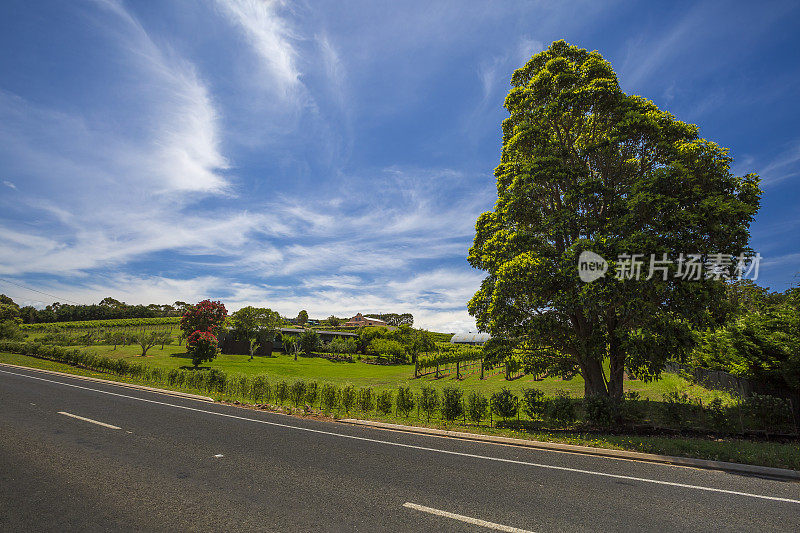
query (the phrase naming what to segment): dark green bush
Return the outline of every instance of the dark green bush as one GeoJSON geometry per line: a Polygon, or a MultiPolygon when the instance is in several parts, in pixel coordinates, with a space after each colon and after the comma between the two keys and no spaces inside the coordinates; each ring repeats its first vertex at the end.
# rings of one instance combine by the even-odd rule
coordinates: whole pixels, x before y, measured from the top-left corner
{"type": "Polygon", "coordinates": [[[407,417],[415,406],[415,402],[413,393],[409,387],[405,387],[399,386],[396,400],[397,414],[407,417]]]}
{"type": "Polygon", "coordinates": [[[349,413],[353,407],[356,401],[356,390],[352,384],[345,384],[341,390],[340,397],[340,402],[341,406],[345,413],[349,413]]]}
{"type": "Polygon", "coordinates": [[[445,387],[442,391],[442,415],[445,420],[451,421],[461,417],[464,413],[464,407],[462,402],[463,392],[461,389],[453,387],[445,387]]]}
{"type": "Polygon", "coordinates": [[[663,421],[668,425],[682,427],[688,425],[693,418],[697,410],[698,405],[690,397],[686,392],[671,391],[662,395],[661,413],[663,421]]]}
{"type": "Polygon", "coordinates": [[[555,396],[547,399],[545,410],[545,418],[556,423],[570,425],[574,423],[577,417],[574,403],[567,392],[558,390],[555,396]]]}
{"type": "Polygon", "coordinates": [[[387,390],[388,391],[383,391],[378,394],[376,400],[376,407],[378,412],[382,414],[386,415],[390,414],[392,409],[393,397],[392,392],[387,390]]]}
{"type": "Polygon", "coordinates": [[[517,396],[505,387],[500,390],[492,394],[490,402],[491,408],[493,413],[505,419],[516,416],[519,408],[519,401],[517,396]]]}
{"type": "Polygon", "coordinates": [[[544,393],[540,390],[533,388],[523,389],[522,410],[532,420],[543,418],[544,415],[545,403],[544,393]]]}
{"type": "Polygon", "coordinates": [[[584,399],[584,408],[586,420],[593,425],[604,427],[610,427],[622,423],[622,409],[620,400],[616,400],[607,396],[589,396],[584,399]]]}
{"type": "Polygon", "coordinates": [[[435,412],[439,405],[439,398],[438,393],[435,388],[423,385],[419,397],[419,404],[420,408],[427,416],[427,420],[430,421],[431,415],[435,412]]]}
{"type": "Polygon", "coordinates": [[[467,401],[467,415],[472,422],[479,423],[486,415],[488,404],[488,400],[480,393],[474,391],[469,394],[467,401]]]}
{"type": "Polygon", "coordinates": [[[792,423],[792,417],[791,408],[788,400],[770,395],[762,395],[754,393],[743,402],[743,408],[753,422],[755,428],[762,429],[768,432],[776,431],[792,423]]]}
{"type": "Polygon", "coordinates": [[[284,380],[280,380],[276,385],[275,389],[275,393],[276,399],[279,404],[283,405],[289,393],[289,384],[284,380]]]}
{"type": "Polygon", "coordinates": [[[337,407],[338,391],[334,385],[326,383],[322,386],[320,394],[320,400],[323,411],[329,412],[337,407]]]}
{"type": "Polygon", "coordinates": [[[358,389],[357,398],[357,403],[359,410],[363,413],[368,413],[373,409],[375,396],[373,392],[372,388],[368,387],[358,389]]]}
{"type": "Polygon", "coordinates": [[[306,389],[306,383],[302,380],[295,380],[289,388],[288,396],[291,401],[295,404],[295,407],[299,407],[300,403],[304,400],[306,389]]]}
{"type": "Polygon", "coordinates": [[[319,395],[319,387],[317,381],[311,381],[306,384],[305,399],[306,403],[313,407],[317,400],[319,395]]]}

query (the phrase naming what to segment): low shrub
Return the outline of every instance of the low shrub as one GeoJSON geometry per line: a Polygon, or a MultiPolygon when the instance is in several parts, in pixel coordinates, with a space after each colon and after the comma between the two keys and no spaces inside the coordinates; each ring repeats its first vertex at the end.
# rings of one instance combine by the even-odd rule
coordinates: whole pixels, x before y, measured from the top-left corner
{"type": "Polygon", "coordinates": [[[369,386],[364,388],[360,388],[357,393],[357,401],[358,409],[363,413],[367,413],[373,410],[375,396],[373,390],[369,386]]]}
{"type": "Polygon", "coordinates": [[[533,388],[523,389],[522,408],[523,412],[532,420],[544,418],[545,402],[544,394],[541,390],[533,388]]]}
{"type": "Polygon", "coordinates": [[[672,391],[662,395],[661,414],[663,421],[668,425],[681,427],[689,424],[690,421],[697,410],[698,405],[686,392],[672,391]]]}
{"type": "Polygon", "coordinates": [[[276,385],[275,390],[275,394],[276,400],[279,404],[283,405],[289,393],[289,384],[284,380],[280,380],[276,385]]]}
{"type": "Polygon", "coordinates": [[[323,411],[329,412],[337,407],[338,391],[334,385],[325,383],[322,387],[320,393],[320,401],[323,411]]]}
{"type": "Polygon", "coordinates": [[[385,415],[389,415],[392,409],[393,397],[392,392],[387,390],[388,391],[383,391],[378,394],[376,400],[376,408],[378,412],[385,415]]]}
{"type": "Polygon", "coordinates": [[[607,396],[601,396],[591,396],[584,398],[584,409],[586,418],[588,422],[594,425],[604,427],[610,427],[618,424],[622,422],[622,402],[607,396]]]}
{"type": "Polygon", "coordinates": [[[439,405],[439,396],[437,390],[431,387],[423,385],[419,397],[419,407],[427,416],[427,420],[430,421],[431,415],[435,412],[439,405]]]}
{"type": "Polygon", "coordinates": [[[347,414],[352,409],[356,401],[356,390],[352,384],[346,384],[341,390],[340,397],[340,401],[341,407],[347,414]]]}
{"type": "Polygon", "coordinates": [[[744,400],[743,405],[744,410],[752,421],[754,427],[769,432],[776,431],[792,423],[792,413],[790,403],[785,399],[769,395],[753,394],[744,400]]]}
{"type": "Polygon", "coordinates": [[[396,401],[396,414],[408,417],[415,406],[415,402],[413,393],[409,387],[405,387],[399,386],[396,401]]]}
{"type": "Polygon", "coordinates": [[[454,420],[460,417],[464,414],[464,407],[462,402],[463,392],[461,389],[453,387],[445,387],[442,391],[442,415],[445,420],[450,421],[454,420]]]}
{"type": "Polygon", "coordinates": [[[547,399],[545,409],[545,419],[559,424],[570,425],[575,423],[577,416],[575,406],[569,394],[564,391],[557,391],[555,396],[547,399]]]}
{"type": "Polygon", "coordinates": [[[486,415],[488,404],[488,400],[480,393],[474,391],[469,394],[467,401],[467,415],[472,422],[479,423],[486,415]]]}
{"type": "Polygon", "coordinates": [[[306,383],[302,380],[295,380],[289,388],[288,395],[289,399],[295,404],[295,407],[299,407],[300,403],[304,401],[306,390],[306,383]]]}
{"type": "Polygon", "coordinates": [[[505,419],[513,417],[517,415],[519,407],[519,401],[517,396],[505,387],[498,391],[492,394],[490,402],[491,409],[493,413],[505,419]]]}
{"type": "Polygon", "coordinates": [[[305,397],[305,402],[312,406],[316,403],[319,395],[319,387],[317,381],[311,381],[306,384],[305,397]]]}

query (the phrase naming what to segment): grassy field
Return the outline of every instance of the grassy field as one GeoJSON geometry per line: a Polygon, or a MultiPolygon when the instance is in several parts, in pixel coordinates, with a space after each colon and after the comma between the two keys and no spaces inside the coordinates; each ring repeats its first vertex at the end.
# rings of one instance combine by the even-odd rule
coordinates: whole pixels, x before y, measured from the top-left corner
{"type": "MultiPolygon", "coordinates": [[[[509,382],[501,375],[488,376],[483,381],[477,373],[460,380],[451,375],[437,380],[432,375],[414,379],[414,365],[376,365],[357,361],[352,363],[332,362],[322,358],[298,356],[297,361],[292,356],[277,352],[271,357],[256,357],[251,361],[246,355],[220,355],[213,361],[202,366],[220,370],[230,374],[266,375],[273,379],[303,379],[338,384],[351,383],[358,387],[371,386],[377,390],[394,389],[401,385],[418,389],[422,384],[457,385],[466,391],[477,391],[489,394],[506,387],[515,392],[532,387],[540,389],[549,396],[560,390],[568,392],[574,397],[583,397],[584,383],[580,376],[569,380],[551,377],[536,381],[529,375],[509,382]]],[[[169,369],[192,366],[183,346],[168,345],[162,350],[160,345],[150,349],[147,357],[141,357],[139,346],[91,346],[86,349],[102,355],[169,369]]],[[[731,396],[723,392],[713,391],[689,382],[677,375],[664,373],[659,381],[647,383],[637,380],[625,381],[625,391],[637,391],[642,397],[659,401],[664,393],[676,390],[684,391],[706,403],[715,397],[721,397],[725,403],[732,401],[731,396]]]]}
{"type": "MultiPolygon", "coordinates": [[[[622,435],[572,432],[526,431],[453,423],[445,424],[433,420],[428,424],[414,418],[383,417],[372,411],[368,418],[414,425],[436,427],[538,440],[645,452],[795,469],[800,469],[800,457],[796,443],[758,442],[732,438],[700,438],[622,435]]],[[[380,388],[396,386],[399,381],[418,386],[422,380],[408,380],[412,367],[382,367],[360,363],[331,363],[325,360],[300,358],[295,363],[291,357],[281,355],[270,359],[258,358],[250,363],[245,356],[223,356],[215,362],[215,367],[233,372],[242,368],[251,372],[266,372],[278,378],[301,377],[323,381],[348,382],[380,388]],[[317,373],[328,371],[321,376],[317,373]]],[[[54,362],[17,354],[0,353],[0,362],[130,383],[152,384],[129,378],[81,369],[54,362]]],[[[145,358],[149,363],[162,365],[166,368],[176,368],[186,363],[181,349],[173,346],[155,350],[153,357],[145,358]]],[[[647,385],[648,394],[657,394],[660,387],[687,387],[687,383],[679,377],[667,375],[662,381],[647,385]]],[[[493,377],[483,382],[473,377],[461,382],[466,386],[473,384],[491,390],[506,383],[501,377],[493,377]]],[[[523,378],[510,384],[516,389],[535,384],[523,378]]],[[[114,352],[121,357],[131,357],[128,347],[114,352]]],[[[545,391],[549,389],[548,379],[534,383],[545,391]]],[[[552,389],[563,388],[564,382],[553,381],[552,389]]],[[[639,386],[635,380],[626,384],[631,388],[639,386]]],[[[695,387],[694,393],[702,393],[699,387],[695,387]]],[[[111,347],[103,350],[108,356],[111,347]]],[[[161,388],[171,388],[158,383],[161,388]]],[[[446,383],[453,380],[437,380],[446,383]]],[[[356,411],[351,416],[360,416],[356,411]]]]}

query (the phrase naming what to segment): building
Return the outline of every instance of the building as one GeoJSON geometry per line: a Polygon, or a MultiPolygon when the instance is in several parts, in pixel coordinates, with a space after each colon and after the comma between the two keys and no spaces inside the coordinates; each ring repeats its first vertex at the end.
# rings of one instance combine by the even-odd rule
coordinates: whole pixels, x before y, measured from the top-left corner
{"type": "Polygon", "coordinates": [[[449,343],[459,344],[476,345],[482,345],[491,338],[489,334],[485,333],[474,333],[471,332],[467,333],[458,333],[454,334],[449,343]]]}
{"type": "Polygon", "coordinates": [[[351,327],[374,326],[387,326],[387,323],[381,320],[373,318],[368,317],[364,317],[361,313],[357,313],[357,315],[352,318],[344,324],[344,327],[351,327]]]}
{"type": "MultiPolygon", "coordinates": [[[[328,343],[335,338],[342,338],[347,339],[351,338],[358,339],[358,335],[348,332],[335,331],[319,330],[315,330],[323,343],[328,343]]],[[[280,328],[280,332],[282,336],[288,336],[299,337],[304,332],[308,330],[300,328],[280,328]]]]}

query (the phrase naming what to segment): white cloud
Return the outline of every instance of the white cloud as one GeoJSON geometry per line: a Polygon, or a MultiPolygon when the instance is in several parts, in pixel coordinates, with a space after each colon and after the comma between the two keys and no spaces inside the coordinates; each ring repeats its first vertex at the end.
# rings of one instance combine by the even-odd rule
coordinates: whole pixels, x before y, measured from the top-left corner
{"type": "Polygon", "coordinates": [[[217,4],[221,11],[226,14],[229,20],[242,30],[247,41],[259,58],[266,72],[264,84],[274,87],[276,93],[289,98],[301,84],[299,71],[297,65],[297,53],[290,41],[295,37],[286,20],[278,15],[279,9],[285,8],[285,3],[271,0],[218,0],[217,4]]]}
{"type": "Polygon", "coordinates": [[[18,190],[17,189],[16,185],[12,182],[4,179],[2,183],[6,186],[14,190],[18,190]]]}
{"type": "Polygon", "coordinates": [[[795,141],[795,143],[786,149],[768,164],[761,169],[759,173],[763,180],[765,185],[771,186],[790,178],[800,175],[800,141],[795,141]]]}

